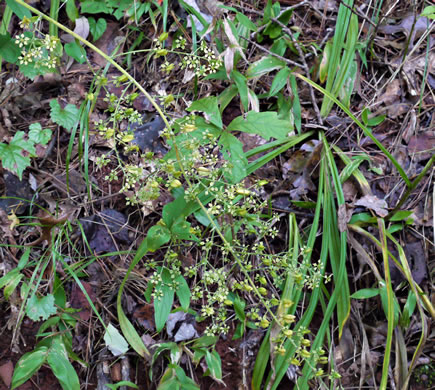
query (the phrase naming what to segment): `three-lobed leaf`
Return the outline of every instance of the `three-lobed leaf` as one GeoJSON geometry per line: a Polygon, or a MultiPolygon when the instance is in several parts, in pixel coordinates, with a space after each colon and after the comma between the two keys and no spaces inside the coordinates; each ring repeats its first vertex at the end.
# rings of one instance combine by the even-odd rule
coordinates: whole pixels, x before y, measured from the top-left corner
{"type": "Polygon", "coordinates": [[[79,119],[79,109],[75,105],[69,104],[66,105],[65,108],[61,108],[57,100],[54,99],[50,101],[51,113],[51,119],[57,124],[65,128],[66,130],[70,131],[74,126],[79,119]]]}
{"type": "Polygon", "coordinates": [[[22,176],[23,172],[30,164],[30,156],[34,156],[36,152],[33,141],[28,139],[24,139],[25,133],[19,130],[9,144],[0,143],[0,159],[2,162],[3,167],[18,175],[19,179],[22,180],[22,176]],[[22,151],[28,152],[31,155],[24,156],[22,151]]]}

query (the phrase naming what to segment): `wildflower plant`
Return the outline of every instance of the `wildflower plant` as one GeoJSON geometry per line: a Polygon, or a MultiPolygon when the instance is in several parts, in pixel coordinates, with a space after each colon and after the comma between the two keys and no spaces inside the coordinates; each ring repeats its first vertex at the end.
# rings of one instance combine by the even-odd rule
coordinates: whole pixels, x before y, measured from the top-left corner
{"type": "Polygon", "coordinates": [[[23,28],[23,32],[15,36],[14,41],[21,51],[18,61],[20,71],[26,76],[32,79],[38,75],[42,75],[50,72],[54,72],[59,64],[63,52],[63,48],[59,38],[42,32],[39,27],[40,25],[40,18],[36,16],[31,18],[24,17],[19,26],[23,28]]]}

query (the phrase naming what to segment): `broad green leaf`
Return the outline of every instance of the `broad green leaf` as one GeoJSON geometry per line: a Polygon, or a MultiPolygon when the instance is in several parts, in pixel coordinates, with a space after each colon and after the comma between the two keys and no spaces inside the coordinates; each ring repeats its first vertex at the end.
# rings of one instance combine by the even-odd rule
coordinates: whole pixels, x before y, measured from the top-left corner
{"type": "Polygon", "coordinates": [[[135,384],[129,381],[121,381],[114,384],[106,384],[105,386],[112,390],[116,390],[120,387],[125,386],[137,389],[139,389],[139,387],[135,384]]]}
{"type": "Polygon", "coordinates": [[[78,62],[82,64],[86,62],[86,50],[76,41],[65,44],[64,47],[65,51],[69,56],[73,58],[78,62]]]}
{"type": "Polygon", "coordinates": [[[190,304],[190,300],[191,296],[190,289],[186,281],[182,275],[178,275],[178,277],[174,279],[176,280],[174,281],[178,283],[178,287],[176,291],[176,294],[180,302],[181,306],[184,310],[188,310],[190,304]]]}
{"type": "Polygon", "coordinates": [[[61,108],[57,100],[53,99],[50,102],[51,111],[50,116],[53,121],[54,122],[69,131],[72,129],[79,119],[79,109],[75,105],[69,104],[66,105],[65,108],[61,108]]]}
{"type": "MultiPolygon", "coordinates": [[[[37,334],[36,333],[36,337],[44,337],[45,335],[44,333],[47,329],[57,325],[61,319],[60,318],[59,316],[54,316],[52,317],[51,317],[47,320],[43,322],[43,323],[40,327],[37,334]]],[[[52,331],[49,331],[50,335],[52,335],[52,331]]]]}
{"type": "Polygon", "coordinates": [[[194,111],[198,111],[202,112],[206,114],[206,119],[219,128],[223,128],[222,120],[218,105],[218,101],[216,97],[211,96],[193,102],[187,110],[188,112],[194,111]]]}
{"type": "Polygon", "coordinates": [[[26,77],[32,80],[34,80],[37,76],[46,74],[47,73],[53,72],[53,69],[47,67],[39,63],[36,67],[34,63],[30,63],[26,64],[20,64],[19,67],[19,71],[26,77]]]}
{"type": "Polygon", "coordinates": [[[110,323],[107,327],[104,335],[104,339],[107,346],[114,356],[118,356],[123,354],[128,351],[128,344],[124,338],[116,328],[110,323]]]}
{"type": "Polygon", "coordinates": [[[174,239],[182,240],[199,241],[197,237],[191,232],[191,224],[185,220],[185,217],[179,217],[173,224],[170,229],[171,235],[174,239]]]}
{"type": "Polygon", "coordinates": [[[148,250],[150,251],[154,251],[156,250],[169,241],[171,237],[170,231],[164,226],[154,225],[149,229],[146,240],[147,240],[148,250]]]}
{"type": "Polygon", "coordinates": [[[121,307],[117,303],[118,317],[119,323],[123,334],[128,341],[131,347],[141,356],[145,358],[149,358],[150,354],[148,350],[144,344],[141,338],[134,327],[125,315],[121,307]]]}
{"type": "Polygon", "coordinates": [[[399,210],[388,220],[393,221],[400,221],[405,220],[412,215],[413,212],[411,211],[403,210],[399,210]]]}
{"type": "Polygon", "coordinates": [[[245,15],[239,12],[237,12],[236,17],[237,21],[248,29],[252,31],[257,31],[257,26],[245,15]]]}
{"type": "Polygon", "coordinates": [[[42,129],[42,127],[40,123],[34,123],[29,126],[29,135],[28,133],[29,140],[31,140],[36,144],[46,145],[50,140],[52,136],[52,131],[49,129],[42,129]]]}
{"type": "Polygon", "coordinates": [[[246,302],[237,295],[236,295],[233,302],[236,315],[237,318],[242,322],[244,322],[246,318],[245,311],[246,302]]]}
{"type": "Polygon", "coordinates": [[[284,68],[287,64],[285,62],[273,56],[264,57],[250,65],[246,73],[245,74],[248,79],[261,76],[275,70],[284,68]]]}
{"type": "Polygon", "coordinates": [[[22,255],[17,266],[17,269],[20,270],[24,269],[28,262],[30,254],[30,248],[27,248],[23,254],[22,255]]]}
{"type": "Polygon", "coordinates": [[[236,340],[241,338],[242,337],[243,337],[245,330],[245,324],[241,322],[238,322],[237,327],[236,325],[236,330],[235,330],[233,335],[232,340],[236,340]]]}
{"type": "Polygon", "coordinates": [[[386,116],[387,115],[381,115],[369,119],[367,124],[369,127],[373,127],[377,126],[383,122],[385,120],[386,116]]]}
{"type": "Polygon", "coordinates": [[[249,133],[257,134],[267,140],[271,138],[280,139],[287,137],[289,132],[290,132],[291,126],[289,121],[278,119],[278,116],[276,112],[262,112],[260,113],[252,111],[247,113],[246,118],[241,116],[234,119],[227,128],[230,131],[241,131],[249,133]]]}
{"type": "Polygon", "coordinates": [[[16,268],[10,271],[5,275],[0,278],[0,289],[2,288],[14,280],[19,274],[19,270],[16,268]]]}
{"type": "Polygon", "coordinates": [[[211,352],[207,351],[205,356],[205,360],[207,364],[209,373],[212,378],[216,380],[221,381],[222,379],[222,372],[221,359],[219,355],[215,349],[211,352]]]}
{"type": "Polygon", "coordinates": [[[174,367],[176,374],[179,381],[182,386],[181,388],[184,390],[198,390],[200,389],[198,385],[190,378],[186,375],[183,369],[177,365],[174,367]]]}
{"type": "Polygon", "coordinates": [[[435,19],[435,6],[433,5],[425,7],[423,11],[420,16],[429,18],[430,19],[435,19]]]}
{"type": "Polygon", "coordinates": [[[24,275],[20,273],[16,273],[12,279],[8,282],[4,289],[4,297],[7,301],[11,295],[15,290],[24,275]]]}
{"type": "Polygon", "coordinates": [[[16,63],[17,60],[21,53],[21,51],[19,47],[14,41],[8,32],[5,33],[7,34],[0,34],[0,56],[6,61],[12,63],[16,63]]]}
{"type": "Polygon", "coordinates": [[[236,137],[231,134],[224,132],[220,138],[219,144],[223,145],[224,149],[223,153],[226,160],[230,162],[232,166],[230,179],[232,183],[237,183],[241,181],[247,175],[247,171],[246,171],[248,163],[243,151],[243,145],[236,137]]]}
{"type": "Polygon", "coordinates": [[[377,288],[368,288],[364,289],[361,289],[357,291],[351,295],[351,298],[356,299],[366,299],[374,297],[378,295],[379,295],[379,289],[377,288]]]}
{"type": "Polygon", "coordinates": [[[67,0],[66,3],[66,12],[69,19],[73,22],[79,17],[79,13],[77,8],[75,4],[75,0],[67,0]]]}
{"type": "Polygon", "coordinates": [[[247,82],[246,77],[236,70],[231,71],[231,77],[234,81],[237,86],[242,104],[244,109],[247,111],[249,107],[248,90],[247,82]]]}
{"type": "Polygon", "coordinates": [[[53,339],[52,345],[48,352],[47,361],[54,374],[59,381],[63,389],[64,390],[80,390],[80,385],[78,377],[72,365],[69,361],[67,352],[64,344],[61,337],[59,336],[53,339]]]}
{"type": "Polygon", "coordinates": [[[91,1],[87,1],[81,2],[80,9],[82,14],[85,13],[95,14],[102,13],[107,13],[111,14],[113,9],[112,8],[107,6],[105,1],[101,0],[89,0],[91,1]]]}
{"type": "Polygon", "coordinates": [[[54,282],[53,287],[53,293],[55,300],[55,304],[61,308],[65,309],[66,305],[66,295],[65,290],[63,286],[62,280],[59,278],[57,274],[55,274],[54,282]]]}
{"type": "Polygon", "coordinates": [[[187,214],[187,203],[184,196],[184,192],[179,195],[171,202],[165,205],[162,212],[162,218],[167,227],[171,228],[175,221],[182,217],[186,218],[187,214]]]}
{"type": "Polygon", "coordinates": [[[327,77],[328,71],[329,62],[331,54],[332,48],[332,42],[328,41],[325,46],[323,53],[321,62],[319,68],[319,79],[322,84],[324,83],[327,77]]]}
{"type": "Polygon", "coordinates": [[[3,168],[7,169],[14,173],[16,173],[20,180],[22,180],[22,174],[26,168],[30,165],[30,156],[23,156],[23,151],[28,152],[32,157],[36,152],[33,141],[24,139],[25,133],[19,130],[9,144],[0,143],[0,159],[2,162],[3,168]]]}
{"type": "Polygon", "coordinates": [[[44,346],[41,346],[36,349],[23,355],[16,364],[12,378],[11,389],[14,389],[21,385],[31,378],[35,372],[37,372],[47,359],[48,348],[44,346]]]}
{"type": "Polygon", "coordinates": [[[203,336],[193,342],[193,348],[201,348],[208,347],[217,343],[218,337],[216,336],[203,336]]]}
{"type": "Polygon", "coordinates": [[[32,16],[32,15],[30,11],[25,7],[17,3],[16,1],[12,0],[6,0],[6,3],[11,9],[21,20],[25,17],[27,17],[29,20],[32,16]]]}
{"type": "Polygon", "coordinates": [[[289,76],[291,74],[291,70],[287,67],[283,67],[277,74],[272,82],[271,87],[269,93],[269,97],[275,96],[286,84],[289,76]]]}
{"type": "Polygon", "coordinates": [[[166,268],[162,268],[161,277],[162,281],[157,284],[155,288],[154,308],[155,312],[155,321],[157,333],[161,331],[165,325],[171,310],[174,299],[174,289],[168,284],[172,284],[171,276],[169,270],[166,268]]]}
{"type": "Polygon", "coordinates": [[[35,294],[27,301],[26,313],[28,317],[34,321],[39,321],[40,319],[45,320],[52,315],[56,314],[57,309],[54,304],[54,297],[51,293],[39,299],[35,294]]]}
{"type": "Polygon", "coordinates": [[[89,17],[88,20],[91,34],[92,34],[94,42],[95,41],[97,41],[103,34],[106,30],[107,26],[107,22],[104,18],[100,18],[96,21],[94,17],[89,17]]]}

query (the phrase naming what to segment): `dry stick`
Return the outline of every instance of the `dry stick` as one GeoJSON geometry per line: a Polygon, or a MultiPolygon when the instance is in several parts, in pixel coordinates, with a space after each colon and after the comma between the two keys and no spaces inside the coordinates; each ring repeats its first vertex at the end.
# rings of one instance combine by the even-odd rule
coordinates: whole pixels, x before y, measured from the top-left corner
{"type": "MultiPolygon", "coordinates": [[[[306,61],[305,57],[301,49],[299,44],[296,39],[294,39],[293,35],[290,29],[277,19],[272,17],[271,20],[281,26],[284,32],[290,37],[298,52],[299,56],[302,60],[303,63],[302,66],[306,74],[306,77],[311,80],[310,75],[309,68],[306,61]]],[[[314,110],[316,114],[318,122],[323,126],[323,121],[316,101],[314,92],[314,88],[309,84],[310,95],[314,110]]]]}

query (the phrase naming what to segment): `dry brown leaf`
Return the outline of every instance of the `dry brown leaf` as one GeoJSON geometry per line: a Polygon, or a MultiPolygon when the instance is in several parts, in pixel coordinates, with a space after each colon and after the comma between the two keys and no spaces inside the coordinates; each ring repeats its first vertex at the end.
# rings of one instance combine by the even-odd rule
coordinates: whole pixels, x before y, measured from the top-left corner
{"type": "Polygon", "coordinates": [[[374,211],[378,216],[383,217],[387,216],[388,212],[387,208],[388,206],[386,201],[377,197],[373,195],[365,195],[365,196],[361,198],[355,202],[355,206],[362,206],[374,211]]]}

